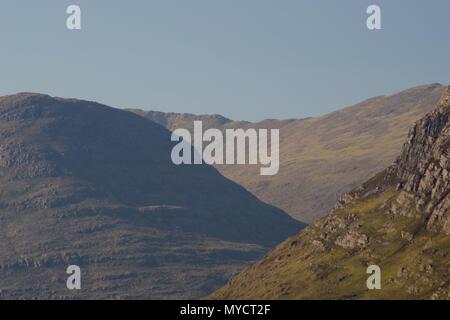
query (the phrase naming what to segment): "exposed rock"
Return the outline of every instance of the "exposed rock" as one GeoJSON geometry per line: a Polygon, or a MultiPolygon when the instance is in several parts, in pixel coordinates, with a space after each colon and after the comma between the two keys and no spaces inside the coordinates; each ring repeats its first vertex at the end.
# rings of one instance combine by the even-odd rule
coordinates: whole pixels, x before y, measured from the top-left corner
{"type": "Polygon", "coordinates": [[[369,241],[367,235],[358,233],[359,232],[351,231],[342,236],[338,237],[336,241],[335,240],[335,244],[342,247],[346,249],[353,249],[357,247],[364,247],[369,241]]]}
{"type": "Polygon", "coordinates": [[[405,267],[401,267],[398,272],[397,275],[399,277],[403,277],[407,278],[409,275],[409,269],[405,267]]]}
{"type": "Polygon", "coordinates": [[[401,231],[401,237],[406,240],[408,241],[412,241],[413,239],[413,235],[410,233],[406,231],[401,231]]]}
{"type": "Polygon", "coordinates": [[[321,251],[325,251],[326,250],[325,246],[322,241],[317,240],[313,240],[312,243],[313,246],[317,248],[317,249],[321,251]]]}
{"type": "MultiPolygon", "coordinates": [[[[450,88],[449,86],[437,109],[418,122],[410,132],[408,141],[405,145],[402,153],[390,171],[402,180],[403,189],[414,195],[414,201],[409,200],[403,196],[397,199],[401,207],[410,207],[411,202],[419,204],[418,208],[424,210],[428,217],[427,230],[435,232],[443,232],[450,235],[450,198],[449,194],[450,188],[449,172],[450,168],[450,154],[449,150],[450,144],[450,88]]],[[[394,206],[392,211],[398,213],[398,207],[394,206]]],[[[405,213],[404,209],[401,213],[405,213]]]]}

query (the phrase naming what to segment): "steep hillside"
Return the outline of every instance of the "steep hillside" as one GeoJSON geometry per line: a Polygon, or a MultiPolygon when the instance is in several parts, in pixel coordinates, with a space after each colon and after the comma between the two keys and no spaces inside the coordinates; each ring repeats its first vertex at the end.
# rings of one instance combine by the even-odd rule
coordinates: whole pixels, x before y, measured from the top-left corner
{"type": "Polygon", "coordinates": [[[222,284],[229,276],[260,256],[272,246],[298,231],[302,226],[280,210],[265,204],[236,184],[224,178],[214,168],[207,166],[174,166],[170,158],[172,145],[169,131],[161,126],[134,114],[91,102],[54,98],[44,95],[24,93],[0,98],[0,298],[60,298],[65,297],[94,298],[193,298],[201,296],[222,284]],[[66,268],[71,264],[79,265],[83,273],[81,292],[71,292],[66,289],[66,268]]]}
{"type": "Polygon", "coordinates": [[[243,299],[419,299],[450,299],[450,90],[450,86],[436,109],[418,122],[410,132],[408,140],[395,164],[377,175],[360,187],[342,197],[328,216],[311,225],[297,236],[291,238],[278,247],[260,262],[249,268],[230,281],[228,285],[212,294],[210,298],[243,299]],[[368,265],[377,265],[381,268],[382,280],[382,290],[368,290],[366,286],[368,265]]]}
{"type": "Polygon", "coordinates": [[[375,174],[393,163],[410,128],[414,123],[435,107],[446,87],[437,84],[413,88],[393,95],[373,98],[351,107],[316,118],[293,120],[268,120],[258,123],[235,122],[218,116],[198,116],[175,114],[168,114],[140,111],[138,113],[166,126],[171,130],[175,128],[191,128],[194,119],[203,120],[206,127],[225,128],[241,127],[246,128],[277,128],[281,129],[280,142],[280,172],[274,176],[260,176],[259,167],[246,165],[236,166],[217,166],[218,170],[225,176],[241,185],[264,201],[282,209],[297,219],[309,223],[326,214],[336,201],[340,195],[351,190],[375,174]]]}

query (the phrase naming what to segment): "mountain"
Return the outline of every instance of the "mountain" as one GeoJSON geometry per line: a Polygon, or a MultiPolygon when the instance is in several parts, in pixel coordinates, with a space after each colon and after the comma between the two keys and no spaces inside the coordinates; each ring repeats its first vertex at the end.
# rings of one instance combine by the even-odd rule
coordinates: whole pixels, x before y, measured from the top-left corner
{"type": "Polygon", "coordinates": [[[279,246],[261,261],[250,267],[230,281],[228,285],[212,294],[210,298],[221,299],[450,299],[450,86],[435,110],[427,115],[413,127],[400,155],[394,164],[351,192],[343,195],[329,215],[313,224],[296,236],[291,238],[279,246]],[[367,267],[375,264],[381,268],[381,290],[367,290],[367,267]]]}
{"type": "Polygon", "coordinates": [[[143,299],[195,298],[202,296],[223,284],[229,276],[263,255],[271,247],[300,230],[303,226],[278,209],[263,203],[237,184],[226,179],[210,166],[174,166],[170,158],[172,143],[167,129],[153,122],[131,113],[92,102],[57,98],[39,94],[23,93],[0,98],[0,299],[25,298],[51,299],[56,298],[128,298],[143,299]],[[74,292],[66,289],[66,270],[69,265],[78,265],[82,271],[82,290],[74,292]]]}
{"type": "Polygon", "coordinates": [[[202,120],[204,128],[221,128],[229,124],[235,122],[220,115],[197,115],[185,113],[167,113],[156,111],[146,111],[138,109],[127,109],[130,111],[162,125],[168,129],[172,131],[178,128],[184,128],[192,131],[194,121],[202,120]]]}
{"type": "Polygon", "coordinates": [[[216,167],[223,175],[243,186],[263,201],[282,209],[298,220],[310,223],[323,216],[331,209],[340,195],[353,189],[375,174],[393,163],[411,126],[434,108],[445,89],[443,85],[433,84],[413,88],[393,95],[376,97],[350,107],[317,118],[278,120],[266,120],[258,123],[238,122],[218,116],[198,116],[179,114],[166,114],[158,112],[134,111],[171,129],[180,128],[192,129],[193,120],[204,120],[204,128],[280,128],[280,172],[274,176],[261,176],[257,166],[243,165],[221,166],[216,167]]]}

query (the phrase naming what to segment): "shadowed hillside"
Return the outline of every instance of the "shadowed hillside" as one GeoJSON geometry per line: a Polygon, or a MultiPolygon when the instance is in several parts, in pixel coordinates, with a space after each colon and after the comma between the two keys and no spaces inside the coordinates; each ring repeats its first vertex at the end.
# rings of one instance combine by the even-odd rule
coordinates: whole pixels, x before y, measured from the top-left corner
{"type": "Polygon", "coordinates": [[[222,177],[214,168],[207,166],[174,166],[170,158],[171,149],[170,132],[162,126],[136,115],[92,102],[54,98],[44,95],[24,93],[0,98],[0,298],[193,298],[201,296],[224,283],[225,279],[262,255],[272,246],[298,231],[303,226],[289,217],[282,211],[263,203],[240,186],[222,177]],[[66,267],[75,264],[82,268],[82,291],[74,293],[66,289],[66,267]]]}

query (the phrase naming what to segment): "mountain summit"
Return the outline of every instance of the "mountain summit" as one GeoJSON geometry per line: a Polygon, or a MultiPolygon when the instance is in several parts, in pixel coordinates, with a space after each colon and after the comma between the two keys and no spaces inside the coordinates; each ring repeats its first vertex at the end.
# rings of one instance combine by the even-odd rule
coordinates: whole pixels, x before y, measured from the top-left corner
{"type": "Polygon", "coordinates": [[[263,203],[240,186],[226,179],[210,166],[174,166],[170,158],[172,144],[169,131],[158,124],[131,113],[92,102],[57,98],[39,94],[24,93],[0,98],[0,298],[193,298],[201,296],[223,283],[230,275],[265,253],[270,247],[298,231],[302,226],[282,211],[263,203]],[[78,265],[82,271],[82,290],[77,293],[66,289],[66,270],[69,265],[78,265]]]}
{"type": "Polygon", "coordinates": [[[295,298],[314,299],[450,299],[450,86],[445,92],[436,109],[417,122],[409,134],[409,138],[395,164],[340,199],[328,215],[278,247],[265,258],[230,281],[228,285],[212,294],[211,298],[240,299],[291,299],[295,298]],[[377,265],[381,270],[381,290],[369,290],[366,285],[367,267],[377,265]]]}

